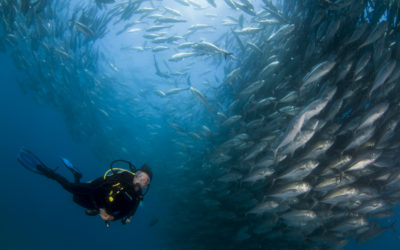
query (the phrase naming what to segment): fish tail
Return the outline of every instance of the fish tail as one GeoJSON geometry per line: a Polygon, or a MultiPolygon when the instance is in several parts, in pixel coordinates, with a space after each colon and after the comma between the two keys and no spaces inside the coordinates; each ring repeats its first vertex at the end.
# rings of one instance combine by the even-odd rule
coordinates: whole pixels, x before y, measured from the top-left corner
{"type": "Polygon", "coordinates": [[[276,178],[273,178],[271,181],[270,186],[269,184],[269,189],[273,187],[276,181],[276,178]]]}
{"type": "Polygon", "coordinates": [[[273,109],[277,111],[279,113],[281,114],[282,113],[278,110],[277,109],[277,105],[278,107],[279,101],[277,100],[272,102],[274,103],[274,105],[273,109]]]}
{"type": "Polygon", "coordinates": [[[397,232],[395,228],[394,227],[397,221],[396,219],[390,226],[387,227],[390,228],[393,232],[397,232]]]}
{"type": "Polygon", "coordinates": [[[277,149],[271,149],[272,153],[273,151],[274,159],[275,164],[276,162],[277,149]]]}
{"type": "Polygon", "coordinates": [[[316,205],[318,205],[318,201],[319,202],[316,198],[312,197],[311,198],[312,202],[313,202],[310,208],[311,211],[316,205]]]}

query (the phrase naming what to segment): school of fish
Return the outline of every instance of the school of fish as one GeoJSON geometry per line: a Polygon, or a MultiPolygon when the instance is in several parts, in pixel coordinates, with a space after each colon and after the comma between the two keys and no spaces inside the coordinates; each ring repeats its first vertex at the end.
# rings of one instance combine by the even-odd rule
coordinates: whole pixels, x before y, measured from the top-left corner
{"type": "Polygon", "coordinates": [[[400,88],[400,2],[395,0],[252,0],[197,1],[187,0],[160,1],[132,0],[126,1],[98,0],[86,4],[40,0],[1,0],[0,5],[0,51],[10,55],[16,67],[25,74],[18,79],[21,89],[32,94],[39,102],[50,104],[64,114],[71,134],[78,140],[91,141],[98,157],[107,161],[117,157],[145,157],[154,153],[153,165],[166,166],[158,173],[173,182],[163,183],[152,192],[170,191],[166,198],[174,212],[167,218],[160,218],[157,227],[169,236],[165,249],[341,249],[352,239],[363,243],[395,227],[395,221],[384,223],[396,214],[393,209],[400,201],[400,171],[398,155],[400,151],[400,88]],[[131,80],[138,82],[149,79],[160,84],[137,85],[129,86],[121,77],[129,67],[103,52],[101,44],[112,33],[117,40],[122,36],[134,35],[143,43],[124,46],[119,49],[135,58],[145,57],[154,71],[153,75],[131,80]],[[194,23],[189,10],[199,12],[210,23],[194,23]],[[168,150],[168,154],[158,155],[156,144],[168,150]],[[213,11],[225,8],[229,15],[213,11]]]}

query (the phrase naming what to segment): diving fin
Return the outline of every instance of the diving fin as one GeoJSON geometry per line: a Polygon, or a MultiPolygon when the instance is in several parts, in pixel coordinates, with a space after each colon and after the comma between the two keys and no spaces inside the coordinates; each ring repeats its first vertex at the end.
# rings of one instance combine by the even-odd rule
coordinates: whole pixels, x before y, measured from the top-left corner
{"type": "Polygon", "coordinates": [[[67,169],[71,171],[74,176],[75,180],[75,182],[79,182],[82,177],[82,173],[76,168],[75,168],[69,160],[65,158],[61,157],[60,157],[64,165],[67,169]]]}
{"type": "Polygon", "coordinates": [[[42,169],[49,169],[38,157],[28,150],[23,148],[22,149],[21,148],[17,157],[18,162],[27,169],[35,173],[42,175],[44,175],[43,171],[39,170],[42,169]]]}

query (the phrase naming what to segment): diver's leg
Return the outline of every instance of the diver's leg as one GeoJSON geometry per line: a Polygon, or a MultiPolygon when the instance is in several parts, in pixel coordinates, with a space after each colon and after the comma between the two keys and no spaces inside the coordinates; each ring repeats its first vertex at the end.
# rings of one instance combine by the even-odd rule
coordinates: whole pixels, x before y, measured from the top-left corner
{"type": "Polygon", "coordinates": [[[43,168],[39,166],[38,168],[44,176],[45,176],[58,182],[64,189],[73,194],[73,201],[79,205],[88,209],[85,214],[92,215],[98,215],[98,206],[95,201],[95,186],[91,183],[73,183],[69,182],[66,178],[56,173],[52,170],[48,168],[43,168]]]}
{"type": "Polygon", "coordinates": [[[50,179],[52,179],[56,181],[63,186],[63,188],[70,192],[71,192],[71,183],[64,177],[58,174],[54,171],[51,169],[44,166],[39,165],[37,168],[40,172],[43,175],[50,179]]]}
{"type": "Polygon", "coordinates": [[[75,167],[72,164],[68,159],[61,157],[61,161],[62,160],[65,167],[72,173],[74,177],[75,183],[80,183],[80,179],[82,178],[82,173],[75,167]]]}
{"type": "Polygon", "coordinates": [[[85,194],[92,193],[94,189],[90,183],[72,183],[66,179],[66,178],[61,175],[56,173],[56,172],[49,168],[41,166],[37,166],[37,168],[41,173],[42,174],[48,178],[52,179],[58,182],[64,189],[73,194],[85,194]]]}

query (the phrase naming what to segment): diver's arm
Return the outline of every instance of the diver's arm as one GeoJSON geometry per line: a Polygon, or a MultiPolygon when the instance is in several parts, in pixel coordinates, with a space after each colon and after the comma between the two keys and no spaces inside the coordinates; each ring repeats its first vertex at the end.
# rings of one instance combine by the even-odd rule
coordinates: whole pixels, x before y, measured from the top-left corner
{"type": "Polygon", "coordinates": [[[138,205],[138,204],[134,206],[130,211],[128,215],[121,220],[122,224],[130,223],[131,221],[131,219],[135,213],[137,209],[138,205]]]}
{"type": "Polygon", "coordinates": [[[126,217],[130,212],[129,207],[128,207],[125,205],[122,204],[119,206],[119,210],[116,210],[112,212],[107,212],[107,208],[101,211],[105,211],[103,212],[104,218],[102,216],[103,220],[105,218],[108,220],[118,220],[126,218],[126,217]]]}

